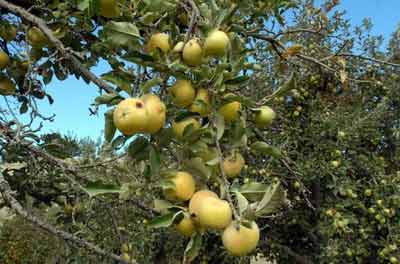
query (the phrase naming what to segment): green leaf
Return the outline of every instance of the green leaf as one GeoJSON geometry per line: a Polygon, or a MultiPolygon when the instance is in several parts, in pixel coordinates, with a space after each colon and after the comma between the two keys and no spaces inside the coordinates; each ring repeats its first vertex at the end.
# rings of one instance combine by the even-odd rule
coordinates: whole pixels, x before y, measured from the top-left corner
{"type": "Polygon", "coordinates": [[[171,202],[164,200],[159,199],[155,199],[154,202],[154,210],[160,213],[164,214],[168,213],[168,209],[174,206],[171,202]]]}
{"type": "Polygon", "coordinates": [[[216,126],[217,134],[217,140],[220,140],[222,137],[224,133],[225,129],[225,125],[224,118],[221,114],[217,113],[215,117],[216,126]]]}
{"type": "Polygon", "coordinates": [[[250,98],[241,95],[237,95],[232,93],[228,93],[223,96],[223,100],[231,102],[233,101],[237,101],[241,102],[244,106],[250,107],[250,108],[255,106],[256,105],[254,101],[250,98]]]}
{"type": "Polygon", "coordinates": [[[241,214],[246,211],[249,205],[249,203],[245,196],[239,192],[236,191],[235,193],[238,203],[239,210],[240,214],[241,214]]]}
{"type": "Polygon", "coordinates": [[[95,105],[101,105],[105,104],[109,106],[112,105],[116,104],[122,100],[123,98],[118,94],[111,93],[109,94],[104,94],[95,98],[95,105]]]}
{"type": "Polygon", "coordinates": [[[187,245],[187,246],[184,253],[184,263],[189,263],[193,261],[198,255],[200,251],[202,244],[202,238],[201,234],[196,232],[194,235],[192,235],[191,239],[187,245]]]}
{"type": "Polygon", "coordinates": [[[157,77],[156,77],[140,84],[140,88],[144,93],[148,93],[152,87],[153,87],[162,83],[163,80],[161,78],[157,77]]]}
{"type": "Polygon", "coordinates": [[[272,157],[277,159],[281,158],[282,154],[280,150],[279,149],[264,142],[260,141],[253,143],[250,148],[256,153],[259,154],[263,154],[268,155],[272,157]]]}
{"type": "Polygon", "coordinates": [[[128,149],[128,154],[129,156],[138,160],[143,160],[140,158],[143,158],[143,154],[147,154],[149,153],[145,151],[149,146],[150,145],[149,140],[142,136],[138,136],[129,144],[128,149]]]}
{"type": "Polygon", "coordinates": [[[258,217],[262,217],[267,216],[276,212],[282,207],[285,202],[286,196],[285,192],[282,189],[279,182],[270,186],[265,190],[265,194],[263,198],[259,203],[256,209],[256,216],[258,217]]]}
{"type": "Polygon", "coordinates": [[[267,101],[266,102],[273,100],[274,98],[283,96],[289,93],[291,90],[296,88],[296,74],[294,73],[292,73],[288,80],[281,86],[270,96],[269,96],[267,101]]]}
{"type": "Polygon", "coordinates": [[[104,135],[106,142],[111,142],[115,134],[116,130],[116,128],[113,121],[113,114],[114,110],[112,109],[104,113],[105,121],[104,135]]]}
{"type": "Polygon", "coordinates": [[[106,73],[101,75],[102,79],[107,81],[115,85],[129,94],[133,93],[132,92],[132,88],[131,85],[133,81],[133,78],[125,78],[116,72],[114,71],[110,71],[112,72],[106,73]]]}
{"type": "Polygon", "coordinates": [[[206,166],[201,158],[197,157],[192,159],[191,159],[184,162],[183,166],[191,173],[195,175],[197,175],[204,179],[209,179],[211,176],[212,172],[210,168],[206,166]]]}
{"type": "Polygon", "coordinates": [[[249,182],[247,183],[242,185],[238,187],[231,189],[239,192],[247,198],[248,200],[253,201],[257,201],[261,200],[265,193],[265,190],[268,186],[265,184],[257,182],[249,182]]]}
{"type": "Polygon", "coordinates": [[[249,80],[250,77],[248,76],[240,76],[229,80],[225,80],[225,84],[230,85],[236,85],[244,82],[248,80],[249,80]]]}
{"type": "Polygon", "coordinates": [[[152,145],[150,148],[149,159],[150,157],[150,166],[152,174],[155,175],[159,174],[160,170],[161,161],[160,158],[160,154],[152,145]]]}
{"type": "Polygon", "coordinates": [[[101,195],[113,193],[120,193],[121,191],[121,187],[110,184],[104,184],[100,182],[94,182],[87,185],[87,186],[83,188],[85,191],[89,196],[91,198],[98,195],[101,195]]]}
{"type": "Polygon", "coordinates": [[[183,217],[183,212],[181,211],[176,212],[168,213],[168,214],[157,217],[151,220],[148,225],[151,228],[164,228],[169,227],[174,224],[174,223],[178,217],[183,217]]]}
{"type": "Polygon", "coordinates": [[[140,38],[140,34],[138,29],[133,23],[125,22],[119,22],[109,21],[104,27],[107,39],[113,43],[117,45],[128,45],[140,38]]]}

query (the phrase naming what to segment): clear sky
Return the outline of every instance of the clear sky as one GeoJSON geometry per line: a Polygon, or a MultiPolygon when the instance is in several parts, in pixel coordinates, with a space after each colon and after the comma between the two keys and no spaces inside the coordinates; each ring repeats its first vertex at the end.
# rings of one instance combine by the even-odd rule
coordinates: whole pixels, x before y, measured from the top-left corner
{"type": "MultiPolygon", "coordinates": [[[[45,89],[51,94],[55,100],[54,104],[49,107],[46,100],[41,106],[42,111],[47,114],[56,113],[56,119],[54,122],[45,124],[44,132],[57,131],[64,133],[72,132],[80,137],[84,137],[88,136],[95,139],[102,135],[103,123],[103,117],[102,112],[97,116],[90,116],[88,108],[93,101],[97,94],[97,88],[93,85],[88,85],[84,82],[73,77],[61,82],[55,81],[45,89]]],[[[350,19],[352,25],[359,25],[365,17],[371,18],[374,25],[373,33],[377,35],[382,34],[387,40],[400,22],[400,0],[342,0],[339,9],[343,9],[347,10],[346,18],[350,19]]],[[[99,74],[107,70],[104,65],[94,69],[95,74],[99,74]]],[[[321,0],[316,0],[315,3],[321,3],[321,0]]]]}

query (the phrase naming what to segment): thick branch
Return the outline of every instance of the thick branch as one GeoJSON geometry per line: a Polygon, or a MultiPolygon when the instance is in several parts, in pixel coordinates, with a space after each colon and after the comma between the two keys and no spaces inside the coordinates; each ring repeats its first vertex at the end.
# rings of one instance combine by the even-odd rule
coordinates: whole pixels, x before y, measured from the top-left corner
{"type": "MultiPolygon", "coordinates": [[[[52,234],[57,236],[66,241],[72,242],[74,244],[80,247],[83,247],[99,255],[109,258],[113,259],[121,263],[127,263],[118,256],[112,253],[107,252],[99,247],[85,240],[67,232],[60,230],[36,217],[27,212],[15,198],[13,197],[11,188],[0,171],[0,191],[5,201],[9,204],[11,208],[15,210],[17,214],[18,214],[36,226],[52,234]]],[[[135,261],[131,263],[136,263],[135,261]]]]}
{"type": "Polygon", "coordinates": [[[7,9],[11,12],[21,17],[35,25],[45,34],[48,39],[66,59],[70,61],[71,65],[75,71],[80,73],[84,78],[93,82],[100,88],[109,93],[116,93],[114,89],[104,81],[96,76],[89,70],[75,57],[70,49],[66,48],[60,40],[54,35],[52,30],[49,28],[44,20],[30,13],[23,8],[16,5],[10,3],[4,0],[0,0],[0,7],[7,9]]]}

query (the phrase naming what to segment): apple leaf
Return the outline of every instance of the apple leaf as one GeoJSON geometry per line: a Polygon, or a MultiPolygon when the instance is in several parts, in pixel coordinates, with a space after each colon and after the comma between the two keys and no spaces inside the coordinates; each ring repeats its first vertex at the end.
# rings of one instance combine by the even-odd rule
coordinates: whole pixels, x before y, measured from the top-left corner
{"type": "Polygon", "coordinates": [[[154,210],[160,213],[164,214],[168,213],[168,209],[174,206],[173,205],[171,202],[164,200],[159,199],[155,199],[154,202],[154,210]]]}
{"type": "Polygon", "coordinates": [[[238,201],[238,205],[240,214],[241,214],[247,210],[249,203],[245,196],[239,192],[237,190],[235,193],[237,201],[238,201]]]}
{"type": "Polygon", "coordinates": [[[115,134],[116,130],[116,128],[113,121],[113,114],[114,110],[112,109],[111,109],[104,114],[105,120],[104,135],[106,142],[111,142],[115,134]]]}
{"type": "Polygon", "coordinates": [[[174,224],[175,221],[178,221],[177,217],[178,218],[183,217],[183,212],[181,211],[177,211],[179,212],[172,212],[155,218],[150,221],[148,225],[151,228],[163,228],[168,227],[174,224]]]}
{"type": "Polygon", "coordinates": [[[138,160],[142,160],[144,155],[148,154],[149,153],[144,150],[149,147],[149,143],[147,139],[146,138],[142,136],[138,136],[129,144],[128,148],[128,152],[129,156],[138,160]]]}
{"type": "Polygon", "coordinates": [[[265,193],[265,190],[268,186],[265,184],[257,182],[249,182],[240,186],[232,187],[232,190],[240,192],[243,195],[249,200],[252,201],[257,201],[261,200],[265,193]]]}
{"type": "Polygon", "coordinates": [[[268,155],[272,157],[277,159],[281,158],[282,154],[280,150],[277,148],[268,144],[268,143],[260,141],[253,143],[250,148],[256,153],[259,154],[263,154],[268,155]]]}
{"type": "Polygon", "coordinates": [[[92,182],[94,183],[90,183],[85,187],[83,187],[83,189],[89,196],[91,198],[98,195],[101,195],[113,193],[120,193],[121,191],[121,187],[119,186],[114,185],[110,184],[106,184],[99,182],[92,182]]]}
{"type": "Polygon", "coordinates": [[[185,161],[183,166],[191,173],[194,175],[197,175],[204,179],[209,179],[211,176],[212,172],[210,168],[206,166],[201,158],[197,157],[186,161],[185,161]]]}
{"type": "Polygon", "coordinates": [[[151,145],[149,155],[151,171],[153,175],[155,175],[159,174],[160,170],[161,162],[160,155],[159,151],[152,146],[151,145]]]}
{"type": "Polygon", "coordinates": [[[217,140],[220,140],[222,137],[224,133],[225,129],[225,125],[224,118],[221,114],[217,113],[215,117],[216,118],[215,123],[216,121],[217,136],[217,140]]]}
{"type": "Polygon", "coordinates": [[[282,188],[281,189],[280,183],[275,183],[270,186],[266,189],[265,194],[263,198],[259,203],[256,209],[256,216],[261,217],[267,216],[274,213],[284,204],[286,197],[286,195],[282,188]]]}
{"type": "Polygon", "coordinates": [[[184,259],[183,263],[191,263],[198,255],[200,251],[202,244],[202,238],[201,234],[196,232],[196,233],[193,234],[185,250],[184,255],[184,259]]]}

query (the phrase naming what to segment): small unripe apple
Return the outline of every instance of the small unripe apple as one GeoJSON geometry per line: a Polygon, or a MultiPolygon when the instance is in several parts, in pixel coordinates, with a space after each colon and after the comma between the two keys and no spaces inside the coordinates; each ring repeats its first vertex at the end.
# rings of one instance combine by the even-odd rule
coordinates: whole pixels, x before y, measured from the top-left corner
{"type": "Polygon", "coordinates": [[[182,139],[184,136],[184,132],[187,126],[192,125],[192,128],[194,131],[199,129],[201,127],[200,123],[196,119],[192,117],[188,117],[188,118],[178,121],[172,123],[172,128],[175,135],[178,139],[182,139]]]}
{"type": "Polygon", "coordinates": [[[254,250],[257,246],[259,241],[260,235],[260,231],[256,223],[252,222],[250,228],[246,226],[240,224],[236,222],[232,222],[224,231],[222,236],[223,244],[226,250],[231,254],[235,256],[243,256],[249,253],[254,250]]]}
{"type": "Polygon", "coordinates": [[[255,115],[255,121],[256,125],[260,127],[264,127],[270,125],[275,118],[276,116],[275,112],[269,107],[267,106],[261,106],[257,111],[255,115]]]}
{"type": "Polygon", "coordinates": [[[364,195],[368,197],[372,196],[372,190],[371,189],[367,189],[364,191],[364,195]]]}
{"type": "Polygon", "coordinates": [[[173,200],[186,201],[190,199],[194,193],[195,189],[195,181],[193,177],[190,173],[183,171],[178,171],[174,177],[170,179],[173,183],[175,188],[171,189],[167,189],[163,192],[167,198],[168,199],[173,200]]]}
{"type": "Polygon", "coordinates": [[[11,95],[15,94],[16,90],[16,86],[15,85],[11,80],[7,78],[1,77],[0,80],[0,95],[7,96],[7,95],[11,95]]]}
{"type": "Polygon", "coordinates": [[[44,33],[38,28],[37,27],[33,27],[29,29],[27,35],[27,41],[34,47],[40,48],[44,46],[48,43],[48,40],[44,33]]]}
{"type": "Polygon", "coordinates": [[[221,108],[217,111],[225,118],[223,119],[227,122],[229,122],[236,119],[238,117],[241,105],[241,103],[236,101],[225,104],[221,108]]]}
{"type": "Polygon", "coordinates": [[[202,63],[203,53],[202,47],[200,45],[197,39],[191,39],[184,45],[182,55],[183,60],[187,65],[192,66],[197,66],[201,64],[202,63]]]}
{"type": "Polygon", "coordinates": [[[229,46],[230,41],[228,36],[225,32],[218,30],[212,30],[208,35],[205,41],[204,46],[205,51],[206,55],[221,56],[223,56],[226,52],[229,46]]]}
{"type": "Polygon", "coordinates": [[[186,107],[192,104],[195,98],[196,93],[190,81],[186,80],[177,80],[174,85],[173,85],[169,91],[169,93],[173,100],[176,105],[180,107],[186,107]]]}
{"type": "Polygon", "coordinates": [[[152,35],[148,43],[147,48],[149,52],[154,52],[157,48],[161,50],[162,52],[166,53],[170,50],[169,35],[165,33],[157,33],[153,35],[152,35]]]}
{"type": "Polygon", "coordinates": [[[336,160],[332,161],[331,162],[332,167],[337,168],[340,166],[340,162],[336,160]]]}
{"type": "Polygon", "coordinates": [[[191,237],[195,230],[195,227],[191,217],[186,214],[184,214],[184,216],[180,222],[176,225],[176,229],[177,229],[179,233],[187,237],[191,237]]]}

